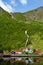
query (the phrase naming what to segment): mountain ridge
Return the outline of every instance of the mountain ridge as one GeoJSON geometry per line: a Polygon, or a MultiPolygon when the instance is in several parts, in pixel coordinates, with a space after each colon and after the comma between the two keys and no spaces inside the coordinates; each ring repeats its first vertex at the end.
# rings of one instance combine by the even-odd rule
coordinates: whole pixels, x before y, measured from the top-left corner
{"type": "Polygon", "coordinates": [[[25,21],[38,20],[43,20],[43,6],[41,7],[40,7],[36,9],[28,11],[23,13],[17,12],[12,13],[14,19],[20,21],[22,21],[20,20],[25,21]],[[21,17],[21,20],[20,19],[21,17]]]}
{"type": "MultiPolygon", "coordinates": [[[[25,34],[25,31],[28,31],[29,39],[27,46],[26,45],[27,48],[31,46],[32,44],[33,48],[39,47],[42,51],[43,49],[43,19],[39,18],[39,20],[35,21],[37,19],[34,19],[33,15],[34,11],[32,11],[32,14],[31,12],[30,10],[30,12],[31,14],[27,13],[29,12],[23,13],[13,13],[14,17],[12,19],[12,14],[9,13],[2,9],[1,8],[2,13],[1,11],[0,18],[0,49],[7,50],[15,49],[19,49],[25,47],[26,40],[27,38],[25,34]],[[31,16],[32,15],[33,19],[32,18],[28,18],[31,16]],[[31,15],[30,16],[27,16],[27,15],[31,15]],[[29,23],[24,23],[27,22],[29,23]]],[[[43,15],[40,11],[40,14],[43,18],[43,15]]],[[[38,17],[39,15],[39,10],[38,12],[38,17]]],[[[35,10],[35,12],[36,12],[36,11],[35,10]]],[[[35,18],[36,18],[36,17],[35,16],[35,18]]]]}
{"type": "MultiPolygon", "coordinates": [[[[25,21],[38,20],[43,20],[43,6],[39,7],[39,8],[32,10],[22,13],[21,12],[17,12],[11,13],[13,12],[9,13],[11,16],[13,18],[17,21],[25,21]]],[[[3,12],[1,11],[6,11],[4,10],[0,7],[0,11],[3,12]]]]}

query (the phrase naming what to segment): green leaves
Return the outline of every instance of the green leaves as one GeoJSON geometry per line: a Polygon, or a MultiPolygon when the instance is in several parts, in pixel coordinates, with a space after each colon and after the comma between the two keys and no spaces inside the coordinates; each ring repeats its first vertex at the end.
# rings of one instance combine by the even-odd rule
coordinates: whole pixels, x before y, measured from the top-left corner
{"type": "Polygon", "coordinates": [[[40,20],[34,21],[28,21],[28,23],[24,23],[26,22],[21,20],[24,19],[23,20],[26,18],[22,16],[24,14],[19,13],[17,17],[17,21],[13,19],[12,19],[10,14],[4,11],[0,14],[0,48],[7,50],[7,49],[11,50],[9,49],[18,49],[22,47],[25,47],[25,42],[26,38],[25,34],[25,30],[27,30],[30,37],[30,39],[28,43],[28,47],[30,43],[31,44],[32,43],[34,47],[36,45],[37,47],[37,42],[39,47],[40,43],[43,47],[42,41],[43,39],[43,21],[38,21],[40,20]],[[18,21],[20,20],[23,22],[18,21]],[[37,34],[36,35],[36,33],[37,33],[37,34]],[[34,42],[33,43],[33,41],[34,41],[34,42]]]}

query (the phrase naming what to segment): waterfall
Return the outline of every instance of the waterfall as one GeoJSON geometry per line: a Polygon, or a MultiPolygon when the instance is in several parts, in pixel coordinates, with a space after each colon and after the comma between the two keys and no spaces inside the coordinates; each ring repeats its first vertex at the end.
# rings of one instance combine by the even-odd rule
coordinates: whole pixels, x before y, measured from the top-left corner
{"type": "Polygon", "coordinates": [[[29,40],[29,36],[27,32],[27,29],[25,32],[26,37],[27,37],[25,45],[26,46],[29,40]]]}

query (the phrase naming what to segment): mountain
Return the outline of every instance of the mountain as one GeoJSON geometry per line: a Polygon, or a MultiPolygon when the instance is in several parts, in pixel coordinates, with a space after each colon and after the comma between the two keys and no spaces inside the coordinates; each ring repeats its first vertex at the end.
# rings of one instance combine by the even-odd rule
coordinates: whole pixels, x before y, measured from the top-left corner
{"type": "Polygon", "coordinates": [[[34,10],[32,10],[23,14],[26,16],[27,20],[43,20],[43,7],[40,7],[34,10]]]}
{"type": "Polygon", "coordinates": [[[13,19],[12,18],[11,14],[10,14],[1,8],[0,9],[0,48],[5,49],[3,50],[10,49],[18,49],[18,48],[23,46],[25,44],[21,44],[24,40],[25,36],[23,32],[24,32],[23,29],[25,25],[22,23],[17,23],[19,22],[13,19]],[[24,35],[24,39],[23,37],[24,35]]]}
{"type": "MultiPolygon", "coordinates": [[[[32,17],[32,15],[34,14],[31,14],[30,13],[32,12],[33,13],[35,12],[33,11],[37,12],[35,11],[39,12],[42,11],[43,7],[41,8],[39,8],[36,10],[31,11],[24,13],[9,13],[4,10],[0,7],[0,48],[4,50],[18,49],[24,47],[25,47],[26,40],[27,38],[25,34],[26,29],[28,31],[29,39],[28,43],[26,47],[30,47],[32,44],[33,48],[39,47],[42,51],[43,49],[43,19],[39,18],[40,19],[38,20],[35,19],[34,21],[32,18],[31,19],[31,20],[26,20],[28,19],[26,18],[30,19],[30,18],[27,18],[30,17],[30,16],[27,16],[29,15],[30,14],[32,17]],[[27,14],[28,12],[28,14],[28,15],[27,15],[27,14]],[[13,15],[13,19],[12,17],[13,15]],[[27,24],[26,22],[27,21],[27,24]],[[30,22],[29,23],[29,21],[30,21],[30,22]]],[[[39,13],[39,16],[40,18],[40,14],[43,12],[39,13]]],[[[43,14],[41,15],[43,18],[43,14]]]]}
{"type": "Polygon", "coordinates": [[[41,7],[40,7],[36,9],[23,13],[18,12],[20,13],[12,13],[13,17],[14,15],[14,19],[15,19],[21,22],[21,21],[25,21],[38,20],[43,20],[43,6],[41,7]]]}
{"type": "Polygon", "coordinates": [[[6,22],[10,20],[11,16],[10,14],[0,7],[0,22],[3,22],[1,21],[5,22],[6,20],[6,22]]]}
{"type": "Polygon", "coordinates": [[[22,21],[24,22],[26,18],[23,13],[18,12],[20,13],[16,12],[11,14],[13,15],[13,18],[17,21],[23,22],[22,21]]]}

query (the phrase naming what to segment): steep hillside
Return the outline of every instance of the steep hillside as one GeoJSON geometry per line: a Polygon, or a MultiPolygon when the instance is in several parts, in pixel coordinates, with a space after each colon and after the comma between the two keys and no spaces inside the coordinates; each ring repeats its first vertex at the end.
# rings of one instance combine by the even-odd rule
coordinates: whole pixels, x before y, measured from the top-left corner
{"type": "Polygon", "coordinates": [[[10,18],[12,18],[11,15],[0,7],[0,22],[3,22],[1,21],[5,22],[6,20],[6,22],[13,19],[10,18]]]}
{"type": "Polygon", "coordinates": [[[16,49],[20,47],[21,46],[22,46],[24,45],[20,43],[25,40],[24,39],[23,37],[22,39],[22,35],[25,35],[21,33],[23,33],[22,29],[22,25],[24,27],[23,25],[25,24],[18,23],[16,20],[12,19],[11,15],[7,12],[5,11],[1,8],[0,11],[1,11],[0,16],[0,48],[5,49],[14,49],[12,48],[16,49]]]}
{"type": "Polygon", "coordinates": [[[23,14],[24,13],[19,13],[21,12],[17,13],[12,13],[13,16],[16,21],[23,22],[27,19],[26,18],[23,14]]]}
{"type": "Polygon", "coordinates": [[[8,49],[8,50],[11,50],[11,49],[18,49],[22,47],[25,47],[25,42],[27,37],[26,36],[24,32],[25,32],[26,29],[28,31],[28,34],[30,37],[29,37],[29,41],[26,47],[28,47],[31,45],[35,48],[35,47],[40,47],[42,51],[43,50],[43,21],[30,21],[30,22],[28,21],[29,23],[25,23],[25,21],[24,22],[19,22],[20,19],[22,21],[24,20],[24,18],[22,19],[22,16],[21,15],[24,15],[24,14],[20,14],[20,16],[19,16],[20,17],[14,20],[14,19],[12,19],[11,15],[7,12],[2,9],[0,10],[2,12],[0,13],[0,48],[6,50],[8,49]],[[2,11],[1,10],[2,10],[2,11]],[[20,16],[21,16],[21,17],[20,16]]]}
{"type": "Polygon", "coordinates": [[[27,20],[43,20],[43,7],[40,7],[34,10],[32,10],[23,14],[26,16],[27,20]]]}
{"type": "Polygon", "coordinates": [[[43,6],[41,7],[40,7],[36,9],[23,13],[15,13],[11,14],[15,17],[13,18],[19,21],[25,21],[38,20],[43,20],[43,6]]]}

